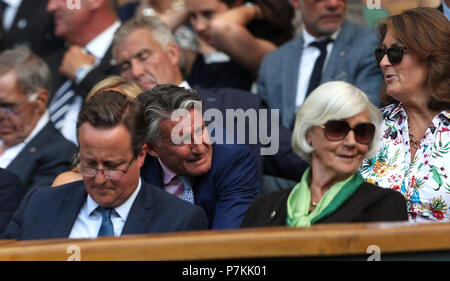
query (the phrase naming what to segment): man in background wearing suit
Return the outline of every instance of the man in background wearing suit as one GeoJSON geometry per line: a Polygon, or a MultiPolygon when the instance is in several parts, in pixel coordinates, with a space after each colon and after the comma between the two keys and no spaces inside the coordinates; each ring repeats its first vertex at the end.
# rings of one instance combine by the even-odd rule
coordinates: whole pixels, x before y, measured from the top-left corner
{"type": "MultiPolygon", "coordinates": [[[[159,18],[153,17],[151,18],[134,18],[124,23],[117,31],[114,37],[113,48],[114,59],[122,76],[141,85],[146,90],[150,90],[158,84],[173,84],[189,89],[190,85],[183,79],[179,64],[183,61],[181,52],[169,28],[159,18]]],[[[279,131],[272,130],[268,125],[267,132],[261,132],[267,135],[272,134],[272,138],[279,138],[279,147],[278,152],[272,155],[261,156],[262,143],[251,144],[246,135],[245,144],[249,145],[256,156],[259,174],[263,173],[295,180],[299,179],[308,164],[293,153],[291,146],[291,132],[281,126],[279,131]]],[[[197,91],[204,103],[203,110],[216,109],[221,111],[223,116],[227,116],[226,109],[254,110],[258,112],[260,108],[266,108],[260,98],[246,91],[226,88],[203,89],[198,87],[197,91]]],[[[251,127],[258,128],[258,123],[249,121],[246,125],[247,133],[251,127]]],[[[265,143],[266,148],[273,143],[265,143]]],[[[268,115],[269,125],[271,118],[268,115]]]]}
{"type": "Polygon", "coordinates": [[[70,47],[45,59],[48,63],[54,77],[53,92],[49,107],[50,117],[56,128],[69,140],[76,143],[75,126],[77,116],[82,102],[92,87],[101,80],[112,74],[117,74],[116,68],[110,64],[111,58],[111,44],[114,32],[121,25],[117,18],[114,0],[98,0],[94,1],[84,0],[79,0],[80,5],[67,5],[71,1],[61,0],[48,0],[47,11],[53,14],[55,22],[55,35],[64,39],[70,47]]]}
{"type": "Polygon", "coordinates": [[[48,55],[56,51],[60,51],[64,46],[64,41],[60,38],[55,37],[54,32],[54,25],[53,16],[45,10],[48,0],[0,0],[0,51],[7,49],[14,48],[22,44],[27,47],[38,56],[41,57],[48,55]]]}
{"type": "Polygon", "coordinates": [[[25,47],[19,47],[12,50],[6,50],[0,54],[0,167],[5,168],[19,176],[27,190],[50,185],[58,174],[70,169],[73,155],[77,148],[62,136],[49,120],[49,115],[47,109],[47,102],[49,98],[50,74],[48,67],[44,62],[25,47]]]}
{"type": "Polygon", "coordinates": [[[147,140],[149,155],[142,169],[142,173],[145,180],[193,204],[203,207],[208,217],[208,224],[210,228],[217,229],[238,228],[249,205],[261,192],[260,183],[257,171],[255,156],[247,145],[241,144],[224,144],[225,132],[223,132],[224,138],[215,143],[208,134],[217,135],[219,130],[224,130],[215,126],[214,132],[210,132],[203,121],[202,112],[202,101],[200,97],[195,91],[169,84],[156,85],[152,90],[140,94],[137,99],[144,106],[147,129],[147,140]],[[179,118],[171,118],[178,113],[187,113],[179,118]]]}
{"type": "Polygon", "coordinates": [[[356,86],[365,92],[373,103],[377,106],[381,106],[378,96],[382,78],[382,74],[376,62],[373,58],[373,52],[379,42],[374,33],[369,29],[346,20],[346,0],[325,0],[321,1],[309,0],[290,0],[301,12],[303,24],[303,29],[301,34],[269,54],[264,58],[259,71],[258,80],[258,95],[268,103],[269,108],[276,108],[280,109],[282,124],[288,128],[293,128],[295,115],[305,98],[315,87],[327,81],[338,80],[346,81],[356,86]]]}
{"type": "Polygon", "coordinates": [[[154,233],[206,229],[207,221],[204,211],[199,207],[188,203],[142,181],[140,177],[140,169],[147,153],[145,138],[146,129],[143,109],[137,101],[117,92],[112,91],[96,94],[84,104],[78,116],[77,131],[80,153],[80,172],[83,177],[83,181],[74,182],[52,188],[48,187],[34,190],[26,195],[7,228],[4,237],[17,239],[74,238],[94,238],[100,236],[117,236],[128,234],[154,233]]]}
{"type": "Polygon", "coordinates": [[[0,238],[3,233],[12,216],[18,207],[25,193],[23,185],[19,177],[11,172],[4,169],[0,167],[0,238]]]}

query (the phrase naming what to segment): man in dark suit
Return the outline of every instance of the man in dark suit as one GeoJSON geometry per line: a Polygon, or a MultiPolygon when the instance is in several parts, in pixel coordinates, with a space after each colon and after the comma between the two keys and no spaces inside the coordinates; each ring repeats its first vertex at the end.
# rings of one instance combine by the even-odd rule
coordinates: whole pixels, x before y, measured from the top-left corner
{"type": "Polygon", "coordinates": [[[0,167],[0,237],[4,231],[12,216],[18,207],[25,193],[23,185],[19,177],[16,175],[0,167]]]}
{"type": "Polygon", "coordinates": [[[51,54],[53,52],[61,50],[64,46],[64,41],[54,36],[54,24],[52,15],[46,11],[46,7],[48,0],[4,0],[0,2],[0,50],[12,48],[23,45],[29,48],[32,52],[41,57],[51,54]]]}
{"type": "MultiPolygon", "coordinates": [[[[189,84],[183,80],[179,64],[183,61],[181,52],[169,28],[158,18],[134,18],[123,24],[117,31],[114,37],[113,48],[114,59],[122,76],[138,83],[148,91],[158,84],[172,84],[190,88],[189,84]]],[[[247,134],[253,128],[258,128],[258,136],[264,135],[272,137],[267,141],[261,141],[261,137],[255,142],[250,142],[248,134],[244,136],[243,143],[249,145],[257,158],[258,171],[265,174],[269,174],[295,180],[299,180],[302,173],[308,165],[293,153],[291,146],[291,132],[282,126],[271,127],[272,116],[268,111],[267,120],[267,130],[259,130],[259,123],[261,116],[258,110],[266,108],[259,97],[243,90],[224,88],[218,88],[208,89],[198,88],[197,91],[204,102],[203,110],[218,109],[226,120],[227,109],[232,111],[238,109],[245,111],[256,111],[256,119],[245,119],[245,127],[247,134]],[[268,149],[270,153],[262,153],[263,149],[268,149]]],[[[237,137],[236,131],[239,124],[235,124],[233,133],[237,137]]]]}
{"type": "Polygon", "coordinates": [[[218,135],[220,128],[214,128],[214,132],[209,131],[202,119],[202,101],[200,97],[195,91],[168,84],[161,84],[139,95],[137,100],[144,106],[147,131],[147,143],[150,156],[142,170],[144,179],[177,196],[193,204],[203,207],[208,216],[209,227],[215,229],[238,228],[249,205],[261,192],[260,183],[257,171],[255,156],[247,145],[239,144],[224,144],[227,135],[223,132],[222,137],[218,135]]]}
{"type": "Polygon", "coordinates": [[[83,176],[83,180],[52,188],[37,189],[27,194],[6,230],[3,238],[30,239],[61,238],[94,238],[100,236],[118,236],[126,234],[134,234],[181,231],[207,228],[207,220],[204,211],[199,207],[188,203],[140,180],[140,169],[144,162],[147,151],[145,140],[145,125],[143,108],[134,100],[118,92],[107,92],[94,95],[81,109],[76,126],[80,152],[80,172],[83,176]]]}
{"type": "Polygon", "coordinates": [[[114,31],[120,26],[115,9],[114,0],[99,0],[95,1],[79,0],[80,5],[68,5],[67,0],[48,0],[47,11],[54,15],[55,23],[55,35],[65,40],[70,47],[48,57],[44,58],[52,71],[53,83],[52,96],[49,107],[50,117],[56,128],[69,140],[76,143],[75,129],[76,117],[80,109],[82,102],[90,90],[96,83],[110,75],[117,74],[117,70],[111,63],[111,44],[114,31]]]}
{"type": "Polygon", "coordinates": [[[381,106],[378,95],[383,75],[381,71],[373,57],[373,51],[379,42],[376,36],[369,28],[355,24],[345,20],[347,2],[342,0],[334,1],[290,0],[301,12],[303,24],[303,29],[300,35],[281,46],[276,50],[265,56],[260,67],[258,77],[258,95],[265,100],[270,108],[280,110],[282,124],[288,128],[293,128],[296,112],[308,94],[317,86],[327,81],[340,80],[349,82],[364,91],[375,106],[381,106]]]}
{"type": "Polygon", "coordinates": [[[56,176],[64,171],[69,170],[76,147],[68,141],[57,131],[49,120],[47,105],[49,94],[48,90],[50,86],[50,73],[46,64],[25,47],[21,47],[11,50],[6,50],[0,54],[0,167],[5,168],[19,176],[27,190],[50,185],[56,176]]]}

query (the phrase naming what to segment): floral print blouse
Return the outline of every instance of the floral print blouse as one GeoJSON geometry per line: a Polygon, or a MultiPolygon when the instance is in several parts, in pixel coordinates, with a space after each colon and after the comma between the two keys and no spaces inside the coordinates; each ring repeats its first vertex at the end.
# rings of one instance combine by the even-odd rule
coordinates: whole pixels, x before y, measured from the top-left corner
{"type": "Polygon", "coordinates": [[[400,192],[405,196],[410,222],[431,221],[450,221],[450,112],[443,111],[434,117],[423,138],[413,160],[411,160],[407,115],[401,103],[388,105],[381,109],[384,117],[380,142],[375,157],[363,161],[360,171],[365,180],[385,188],[391,188],[400,192]]]}

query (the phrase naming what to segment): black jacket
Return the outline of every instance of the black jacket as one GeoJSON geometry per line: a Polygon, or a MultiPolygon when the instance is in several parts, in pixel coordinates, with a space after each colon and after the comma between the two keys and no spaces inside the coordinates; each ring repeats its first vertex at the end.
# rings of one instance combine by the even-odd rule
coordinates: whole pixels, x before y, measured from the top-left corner
{"type": "MultiPolygon", "coordinates": [[[[388,221],[400,221],[408,219],[406,207],[406,201],[401,193],[388,189],[381,188],[364,181],[358,188],[341,206],[337,211],[316,223],[338,223],[365,222],[388,221]]],[[[286,225],[287,211],[287,200],[293,188],[283,190],[265,194],[257,198],[250,206],[243,220],[241,227],[250,227],[277,226],[286,225]]]]}

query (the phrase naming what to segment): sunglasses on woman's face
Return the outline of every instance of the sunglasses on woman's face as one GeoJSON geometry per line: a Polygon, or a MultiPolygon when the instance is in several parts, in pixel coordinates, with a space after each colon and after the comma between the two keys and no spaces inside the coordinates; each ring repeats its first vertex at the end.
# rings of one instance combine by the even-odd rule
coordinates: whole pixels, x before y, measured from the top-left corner
{"type": "Polygon", "coordinates": [[[355,139],[358,143],[365,144],[369,144],[372,140],[374,136],[375,130],[375,126],[370,123],[358,123],[355,127],[351,128],[349,124],[345,121],[339,120],[330,120],[320,127],[324,129],[325,136],[328,140],[333,141],[339,141],[345,138],[349,131],[353,130],[355,139]]]}
{"type": "Polygon", "coordinates": [[[402,46],[394,46],[396,47],[387,48],[389,49],[379,48],[375,49],[375,56],[378,63],[378,65],[386,54],[387,54],[389,62],[392,64],[396,64],[401,62],[403,55],[405,49],[406,51],[406,47],[402,46]]]}

